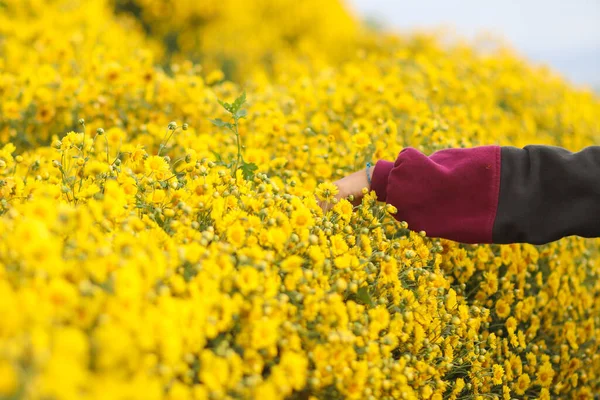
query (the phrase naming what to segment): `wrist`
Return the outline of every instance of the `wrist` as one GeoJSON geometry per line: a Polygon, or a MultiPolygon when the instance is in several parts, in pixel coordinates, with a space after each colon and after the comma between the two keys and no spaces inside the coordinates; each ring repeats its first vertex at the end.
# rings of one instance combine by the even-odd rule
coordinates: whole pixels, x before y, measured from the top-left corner
{"type": "Polygon", "coordinates": [[[365,173],[368,185],[368,189],[370,189],[372,175],[373,165],[369,162],[366,163],[365,173]]]}

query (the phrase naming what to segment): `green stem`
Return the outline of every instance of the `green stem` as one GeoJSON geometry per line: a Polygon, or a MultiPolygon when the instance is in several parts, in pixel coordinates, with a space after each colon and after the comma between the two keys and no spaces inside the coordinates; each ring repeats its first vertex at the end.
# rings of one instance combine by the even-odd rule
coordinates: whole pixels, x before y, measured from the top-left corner
{"type": "Polygon", "coordinates": [[[235,166],[233,172],[233,177],[235,180],[236,176],[237,169],[242,159],[241,150],[241,142],[239,133],[238,128],[238,120],[234,118],[234,132],[236,136],[237,146],[237,154],[235,166]]]}
{"type": "Polygon", "coordinates": [[[179,127],[178,127],[175,129],[171,130],[171,132],[164,142],[164,145],[162,142],[161,145],[159,147],[158,155],[160,156],[161,153],[164,148],[166,148],[168,142],[177,129],[179,129],[179,127]]]}

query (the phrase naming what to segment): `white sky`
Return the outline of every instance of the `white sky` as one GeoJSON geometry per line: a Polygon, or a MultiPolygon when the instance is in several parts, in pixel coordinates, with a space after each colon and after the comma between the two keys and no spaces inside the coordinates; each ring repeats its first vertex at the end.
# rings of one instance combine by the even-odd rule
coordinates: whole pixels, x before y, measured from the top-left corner
{"type": "Polygon", "coordinates": [[[416,28],[445,26],[454,28],[461,36],[472,37],[481,32],[491,32],[507,39],[509,43],[533,61],[548,64],[575,83],[590,84],[600,88],[600,0],[451,0],[349,0],[351,7],[364,17],[371,17],[394,29],[409,30],[416,28]]]}

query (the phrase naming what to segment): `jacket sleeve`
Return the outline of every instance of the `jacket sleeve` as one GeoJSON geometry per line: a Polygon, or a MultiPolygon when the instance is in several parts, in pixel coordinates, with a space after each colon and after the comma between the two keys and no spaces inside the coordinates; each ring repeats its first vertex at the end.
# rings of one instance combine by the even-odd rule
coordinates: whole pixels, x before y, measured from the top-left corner
{"type": "Polygon", "coordinates": [[[379,160],[375,166],[371,187],[380,199],[398,208],[397,219],[408,223],[410,229],[426,231],[429,236],[445,238],[464,243],[520,243],[544,244],[570,235],[589,237],[600,237],[600,146],[590,146],[576,153],[554,146],[529,145],[522,149],[509,146],[483,146],[466,149],[451,149],[441,150],[427,156],[413,148],[404,148],[394,162],[379,160]]]}

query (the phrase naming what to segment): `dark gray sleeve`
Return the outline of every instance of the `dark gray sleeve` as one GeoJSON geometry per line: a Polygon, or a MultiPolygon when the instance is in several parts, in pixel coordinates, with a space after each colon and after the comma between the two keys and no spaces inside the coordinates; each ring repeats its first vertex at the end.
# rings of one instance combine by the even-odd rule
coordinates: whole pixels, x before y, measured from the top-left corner
{"type": "Polygon", "coordinates": [[[492,235],[494,243],[520,243],[543,244],[571,235],[586,237],[600,237],[600,146],[591,146],[574,153],[562,148],[553,146],[529,145],[522,149],[510,146],[501,147],[501,173],[498,205],[492,235]]]}

